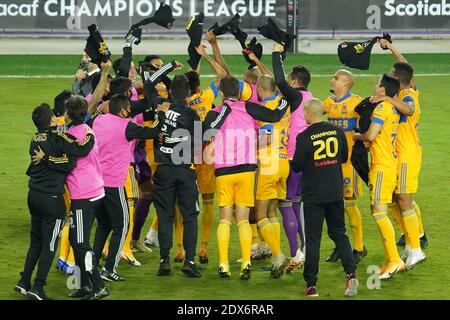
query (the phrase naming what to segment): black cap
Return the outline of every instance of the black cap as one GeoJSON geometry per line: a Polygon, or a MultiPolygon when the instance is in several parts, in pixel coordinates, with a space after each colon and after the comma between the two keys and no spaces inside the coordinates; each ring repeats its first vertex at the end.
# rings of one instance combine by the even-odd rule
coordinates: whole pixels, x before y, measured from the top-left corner
{"type": "Polygon", "coordinates": [[[172,9],[169,5],[160,2],[160,6],[153,16],[153,17],[148,18],[144,19],[133,25],[130,29],[131,30],[135,29],[141,26],[146,25],[150,23],[155,23],[167,29],[171,29],[175,20],[173,17],[172,13],[172,9]]]}
{"type": "Polygon", "coordinates": [[[362,42],[344,42],[338,45],[338,55],[341,63],[349,67],[364,70],[370,69],[369,68],[371,51],[374,44],[377,40],[376,38],[362,42]]]}
{"type": "Polygon", "coordinates": [[[243,51],[244,56],[249,65],[248,69],[252,69],[257,65],[253,61],[249,59],[248,55],[251,53],[254,53],[258,59],[261,59],[263,54],[263,48],[261,44],[257,42],[257,41],[256,37],[253,37],[251,41],[247,45],[247,46],[243,51]]]}
{"type": "Polygon", "coordinates": [[[204,13],[200,11],[200,13],[192,17],[188,23],[185,28],[190,39],[190,43],[188,48],[189,58],[188,63],[194,71],[197,69],[201,56],[197,53],[196,48],[200,45],[203,34],[203,29],[204,13]]]}
{"type": "Polygon", "coordinates": [[[225,34],[229,31],[231,32],[233,28],[235,31],[237,27],[238,28],[241,21],[241,17],[237,12],[230,20],[221,26],[219,26],[217,22],[211,27],[210,27],[208,31],[212,31],[216,36],[219,36],[225,34]]]}
{"type": "Polygon", "coordinates": [[[216,22],[215,21],[214,25],[209,28],[208,31],[210,31],[214,33],[214,35],[219,36],[227,33],[228,31],[228,26],[229,25],[225,24],[221,26],[216,22]]]}
{"type": "Polygon", "coordinates": [[[88,28],[90,35],[87,40],[86,46],[84,50],[89,56],[92,62],[99,65],[103,62],[105,62],[110,59],[111,54],[96,25],[92,23],[88,28]]]}
{"type": "Polygon", "coordinates": [[[279,28],[273,19],[269,18],[267,24],[259,27],[257,29],[263,36],[278,43],[283,45],[285,49],[285,51],[289,49],[292,44],[293,41],[296,36],[291,34],[288,34],[284,31],[279,28]]]}

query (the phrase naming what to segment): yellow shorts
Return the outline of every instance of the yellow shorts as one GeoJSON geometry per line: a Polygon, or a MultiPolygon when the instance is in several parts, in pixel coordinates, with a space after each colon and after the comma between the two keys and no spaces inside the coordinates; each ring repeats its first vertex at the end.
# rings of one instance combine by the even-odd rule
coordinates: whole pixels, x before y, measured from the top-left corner
{"type": "Polygon", "coordinates": [[[125,186],[126,193],[129,200],[132,199],[136,200],[139,199],[139,188],[138,183],[135,176],[135,171],[133,166],[130,166],[129,169],[126,181],[125,186]]]}
{"type": "Polygon", "coordinates": [[[369,184],[371,204],[372,205],[388,204],[392,202],[392,196],[396,186],[397,173],[396,169],[384,166],[378,165],[373,165],[370,170],[369,175],[369,184]]]}
{"type": "Polygon", "coordinates": [[[345,198],[356,198],[363,195],[362,185],[362,181],[356,171],[353,167],[350,161],[342,165],[343,179],[344,183],[343,188],[345,198]]]}
{"type": "Polygon", "coordinates": [[[253,171],[251,172],[245,172],[220,176],[216,177],[216,189],[219,207],[226,207],[234,205],[245,207],[253,207],[255,198],[254,199],[255,172],[253,171]]]}
{"type": "Polygon", "coordinates": [[[399,160],[398,167],[398,174],[396,187],[395,192],[397,194],[413,194],[417,192],[418,187],[419,175],[421,167],[421,162],[411,162],[403,161],[399,160]]]}
{"type": "Polygon", "coordinates": [[[265,171],[262,165],[257,178],[256,199],[257,200],[286,199],[286,182],[289,175],[290,168],[288,159],[279,158],[279,161],[277,161],[277,170],[275,174],[265,175],[263,174],[265,171]]]}
{"type": "Polygon", "coordinates": [[[214,193],[216,192],[215,177],[215,172],[214,165],[202,164],[196,164],[195,167],[197,174],[197,179],[199,190],[201,194],[209,194],[214,193]]]}

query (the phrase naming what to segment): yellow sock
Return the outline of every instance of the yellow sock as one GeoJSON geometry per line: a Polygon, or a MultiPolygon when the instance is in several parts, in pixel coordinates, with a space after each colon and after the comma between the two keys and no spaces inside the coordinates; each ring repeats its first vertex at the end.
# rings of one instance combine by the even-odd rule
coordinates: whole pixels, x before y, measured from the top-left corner
{"type": "Polygon", "coordinates": [[[69,254],[67,258],[67,261],[66,261],[68,265],[73,266],[76,264],[75,261],[75,259],[73,249],[74,248],[70,247],[69,254]]]}
{"type": "Polygon", "coordinates": [[[265,218],[258,221],[257,225],[260,232],[264,241],[265,241],[271,250],[273,255],[274,256],[278,256],[280,253],[280,245],[279,243],[277,244],[276,236],[275,231],[269,219],[265,218]]]}
{"type": "Polygon", "coordinates": [[[231,222],[227,221],[228,220],[221,219],[218,225],[217,232],[218,245],[219,257],[219,264],[223,264],[221,263],[227,264],[229,263],[228,258],[229,241],[230,237],[230,228],[231,222]]]}
{"type": "Polygon", "coordinates": [[[255,222],[254,224],[250,224],[250,226],[252,230],[252,245],[257,244],[258,242],[258,234],[257,225],[255,222]]]}
{"type": "Polygon", "coordinates": [[[250,225],[248,220],[242,220],[238,223],[239,233],[239,237],[241,249],[242,259],[242,265],[246,262],[250,262],[251,250],[252,233],[250,225]]]}
{"type": "Polygon", "coordinates": [[[62,261],[67,261],[67,259],[69,255],[70,248],[69,233],[69,226],[67,223],[63,228],[62,230],[60,242],[60,250],[59,259],[64,260],[62,261]]]}
{"type": "Polygon", "coordinates": [[[395,234],[394,229],[390,220],[387,216],[387,212],[377,212],[372,214],[373,219],[374,219],[378,226],[381,237],[384,242],[386,250],[387,256],[387,260],[391,263],[397,263],[401,260],[397,250],[396,245],[395,234]]]}
{"type": "Polygon", "coordinates": [[[122,250],[130,259],[132,259],[136,260],[133,253],[131,249],[131,239],[133,230],[134,222],[134,200],[130,199],[128,199],[129,213],[129,224],[127,233],[124,244],[122,250]]]}
{"type": "Polygon", "coordinates": [[[204,199],[203,202],[203,214],[201,222],[201,248],[206,249],[207,249],[208,243],[211,236],[213,222],[214,220],[214,200],[212,199],[204,199]]]}
{"type": "Polygon", "coordinates": [[[411,209],[403,212],[402,211],[402,215],[405,228],[405,238],[408,240],[407,243],[409,242],[409,246],[413,249],[420,249],[419,230],[419,224],[417,216],[414,208],[411,209]]]}
{"type": "Polygon", "coordinates": [[[151,225],[151,229],[156,230],[154,231],[158,231],[158,217],[155,211],[155,214],[153,218],[152,224],[151,225]]]}
{"type": "Polygon", "coordinates": [[[355,200],[345,200],[345,212],[348,217],[353,236],[354,244],[354,249],[358,251],[363,251],[363,232],[362,219],[361,214],[355,200]]]}
{"type": "Polygon", "coordinates": [[[390,213],[392,217],[396,223],[400,230],[403,235],[405,234],[405,227],[402,216],[401,212],[396,203],[392,203],[387,205],[390,213]]]}
{"type": "Polygon", "coordinates": [[[183,218],[179,209],[178,205],[176,205],[175,220],[175,232],[177,248],[177,252],[183,251],[183,232],[184,228],[183,223],[183,218]]]}
{"type": "Polygon", "coordinates": [[[420,209],[415,201],[413,203],[415,207],[415,210],[416,212],[419,225],[419,237],[421,237],[423,236],[425,232],[424,231],[423,223],[420,209]]]}
{"type": "MultiPolygon", "coordinates": [[[[269,219],[270,223],[271,222],[275,237],[276,242],[280,248],[281,244],[281,229],[280,222],[278,218],[279,217],[274,217],[269,219]]],[[[281,249],[280,250],[281,252],[281,249]]]]}

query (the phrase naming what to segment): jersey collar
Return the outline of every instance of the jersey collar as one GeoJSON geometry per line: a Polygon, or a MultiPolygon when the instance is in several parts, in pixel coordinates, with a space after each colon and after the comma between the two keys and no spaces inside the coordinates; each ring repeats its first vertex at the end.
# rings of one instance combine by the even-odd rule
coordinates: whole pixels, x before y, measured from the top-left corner
{"type": "Polygon", "coordinates": [[[348,93],[346,94],[341,98],[337,100],[336,99],[335,97],[333,98],[334,102],[338,103],[343,101],[348,98],[353,94],[349,91],[350,92],[346,92],[348,93]]]}

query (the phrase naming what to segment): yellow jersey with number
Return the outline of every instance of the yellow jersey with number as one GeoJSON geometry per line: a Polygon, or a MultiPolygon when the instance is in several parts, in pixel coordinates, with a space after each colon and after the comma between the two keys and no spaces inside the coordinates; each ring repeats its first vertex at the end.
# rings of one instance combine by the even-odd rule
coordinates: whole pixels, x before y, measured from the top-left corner
{"type": "Polygon", "coordinates": [[[355,107],[362,101],[362,98],[349,92],[345,96],[340,99],[337,99],[333,96],[328,97],[323,103],[324,105],[324,111],[328,117],[328,122],[329,122],[343,129],[345,133],[348,145],[349,155],[351,155],[352,150],[354,142],[353,137],[355,133],[354,129],[356,128],[358,124],[359,114],[355,111],[355,107]]]}
{"type": "Polygon", "coordinates": [[[371,163],[378,165],[388,166],[396,169],[397,165],[397,157],[395,151],[395,145],[398,132],[399,122],[400,117],[395,107],[390,102],[383,101],[376,106],[372,115],[372,122],[382,125],[382,129],[378,135],[370,144],[371,163]]]}
{"type": "Polygon", "coordinates": [[[215,99],[219,93],[218,89],[213,82],[207,89],[206,89],[189,97],[185,100],[188,106],[196,111],[201,121],[205,121],[204,120],[207,114],[212,108],[215,99]]]}
{"type": "MultiPolygon", "coordinates": [[[[260,146],[260,155],[263,155],[263,152],[267,152],[267,155],[271,155],[269,150],[278,150],[279,158],[287,158],[287,145],[289,133],[290,123],[290,117],[291,119],[289,108],[283,117],[280,121],[273,123],[258,121],[259,128],[260,146]],[[266,141],[270,142],[270,147],[265,147],[265,143],[266,141]]],[[[280,103],[287,103],[285,99],[282,100],[282,95],[276,94],[268,98],[262,100],[262,104],[266,107],[273,110],[279,107],[280,103]]]]}
{"type": "Polygon", "coordinates": [[[414,106],[414,113],[410,116],[404,115],[400,115],[398,134],[395,148],[398,158],[403,161],[408,161],[415,162],[421,159],[422,150],[418,133],[418,129],[421,111],[418,97],[420,92],[415,88],[409,87],[409,88],[401,90],[398,95],[398,99],[406,104],[414,106]]]}

